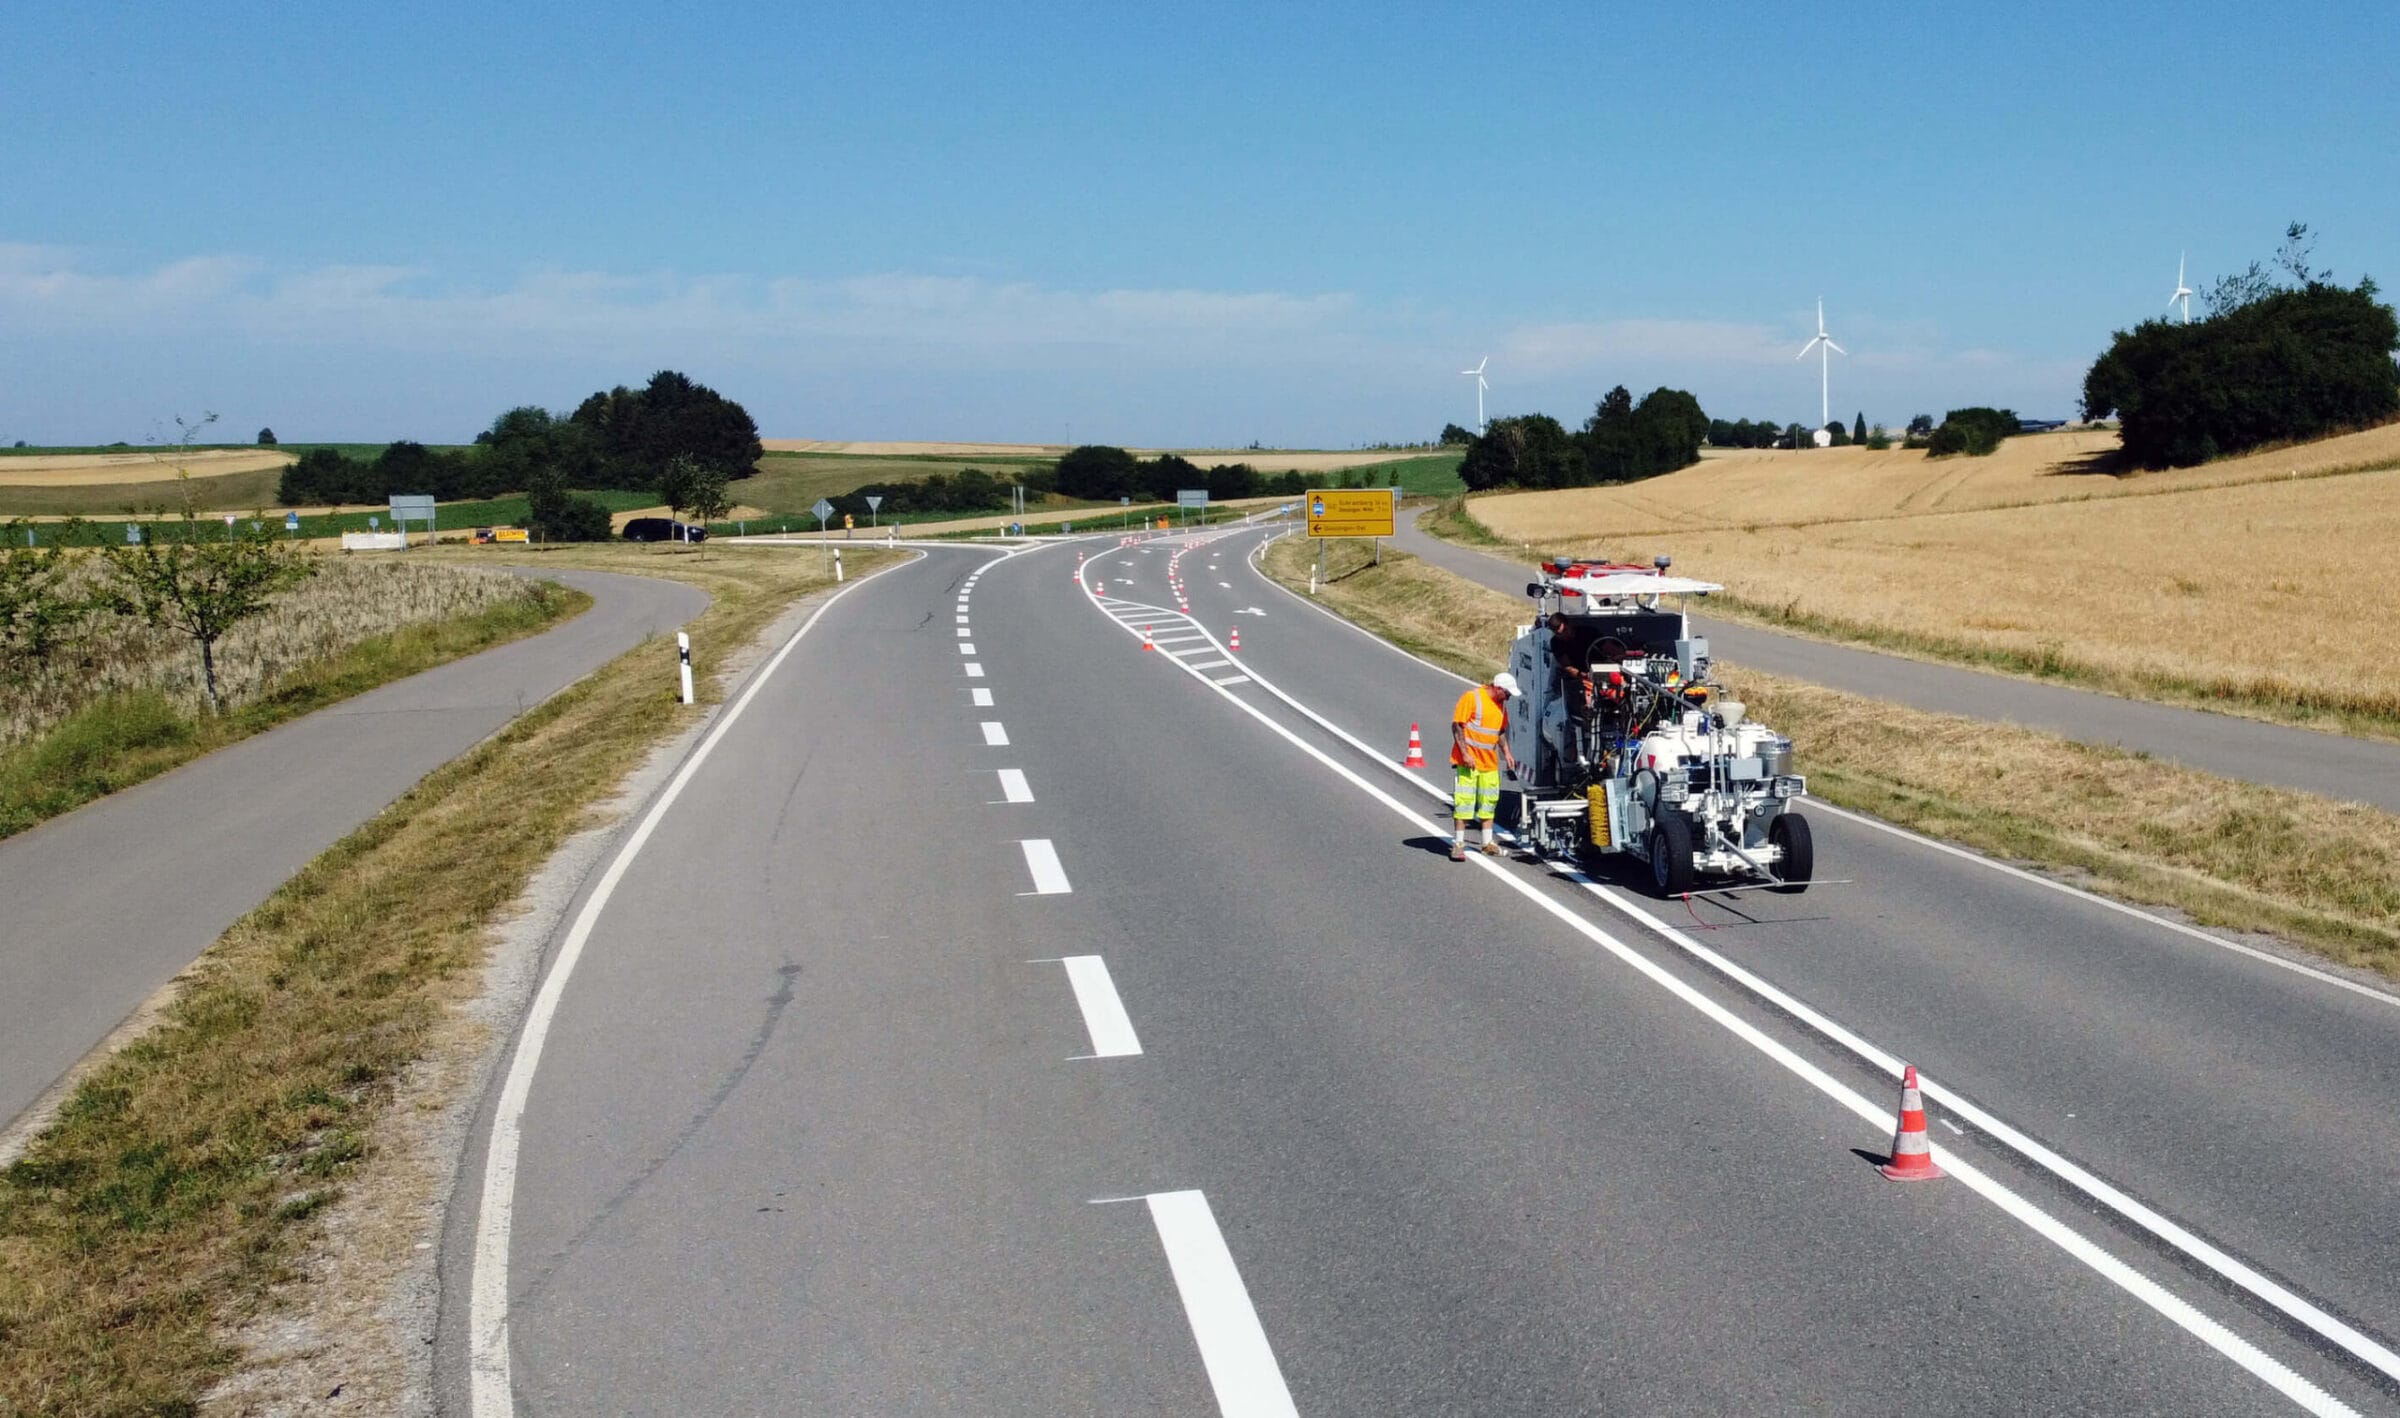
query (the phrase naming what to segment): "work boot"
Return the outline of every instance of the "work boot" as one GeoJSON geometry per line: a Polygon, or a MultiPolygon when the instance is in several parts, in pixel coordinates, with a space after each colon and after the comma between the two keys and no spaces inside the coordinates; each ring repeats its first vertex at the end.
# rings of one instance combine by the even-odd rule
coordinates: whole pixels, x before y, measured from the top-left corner
{"type": "Polygon", "coordinates": [[[1497,856],[1502,854],[1503,849],[1497,841],[1487,837],[1480,845],[1480,850],[1484,855],[1497,856]]]}
{"type": "Polygon", "coordinates": [[[1467,858],[1466,846],[1463,840],[1453,840],[1449,854],[1451,860],[1455,862],[1464,862],[1467,858]]]}

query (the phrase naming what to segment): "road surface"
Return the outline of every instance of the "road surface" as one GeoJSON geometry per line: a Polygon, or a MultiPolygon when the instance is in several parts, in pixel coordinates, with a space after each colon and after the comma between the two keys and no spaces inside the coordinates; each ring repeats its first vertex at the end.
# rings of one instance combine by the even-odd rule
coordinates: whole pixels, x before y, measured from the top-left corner
{"type": "MultiPolygon", "coordinates": [[[[2055,733],[2084,742],[2112,744],[2231,779],[2303,791],[2400,813],[2400,745],[2226,716],[1880,653],[1695,615],[1694,622],[1720,660],[1934,712],[2001,721],[2055,733]]],[[[1394,545],[1464,578],[1511,595],[1521,595],[1531,573],[1523,564],[1431,537],[1411,518],[1402,520],[1394,545]]]]}
{"type": "Polygon", "coordinates": [[[6,900],[7,929],[0,941],[0,1126],[21,1114],[137,1007],[302,867],[440,766],[504,726],[511,718],[651,635],[670,632],[706,607],[706,594],[681,583],[604,573],[560,571],[545,573],[594,597],[591,608],[558,627],[345,700],[0,842],[0,899],[6,900]]]}
{"type": "Polygon", "coordinates": [[[943,549],[849,588],[735,706],[582,897],[486,1117],[445,1242],[440,1391],[453,1413],[1499,1414],[1853,1411],[2232,1413],[2396,1411],[2400,1233],[2384,1191],[2400,1167],[2400,1000],[2217,943],[1841,816],[1819,814],[1819,863],[1859,884],[1694,911],[1520,861],[1447,862],[1437,778],[1395,766],[1411,720],[1440,729],[1460,684],[1268,585],[1244,560],[1259,532],[1074,549],[943,549]],[[1900,1057],[1926,1069],[1947,1180],[1899,1185],[1880,1178],[1900,1057]]]}

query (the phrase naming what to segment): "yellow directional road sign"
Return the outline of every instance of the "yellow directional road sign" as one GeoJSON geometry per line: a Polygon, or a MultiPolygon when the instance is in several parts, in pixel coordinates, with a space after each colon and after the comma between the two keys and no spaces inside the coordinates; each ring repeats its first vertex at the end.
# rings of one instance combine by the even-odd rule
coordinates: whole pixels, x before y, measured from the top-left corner
{"type": "Polygon", "coordinates": [[[1344,490],[1315,488],[1306,494],[1304,502],[1307,519],[1307,534],[1311,537],[1390,537],[1394,535],[1396,497],[1390,489],[1344,490]]]}

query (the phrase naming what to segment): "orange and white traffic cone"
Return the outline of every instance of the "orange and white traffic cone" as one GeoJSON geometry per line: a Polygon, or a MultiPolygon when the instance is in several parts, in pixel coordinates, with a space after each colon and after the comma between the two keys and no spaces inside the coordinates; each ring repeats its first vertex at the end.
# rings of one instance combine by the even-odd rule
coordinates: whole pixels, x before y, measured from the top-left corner
{"type": "Polygon", "coordinates": [[[1915,1180],[1938,1179],[1944,1175],[1931,1157],[1917,1071],[1913,1064],[1905,1066],[1897,1124],[1889,1160],[1878,1168],[1885,1177],[1895,1180],[1915,1180]]]}
{"type": "Polygon", "coordinates": [[[1423,754],[1419,724],[1412,723],[1409,735],[1409,744],[1404,766],[1410,768],[1421,768],[1427,766],[1423,754]]]}
{"type": "Polygon", "coordinates": [[[1241,649],[1238,625],[1231,629],[1228,648],[1230,652],[1237,652],[1241,649]]]}
{"type": "Polygon", "coordinates": [[[1154,651],[1154,645],[1150,626],[1145,625],[1143,633],[1143,640],[1142,649],[1146,652],[1154,651]]]}

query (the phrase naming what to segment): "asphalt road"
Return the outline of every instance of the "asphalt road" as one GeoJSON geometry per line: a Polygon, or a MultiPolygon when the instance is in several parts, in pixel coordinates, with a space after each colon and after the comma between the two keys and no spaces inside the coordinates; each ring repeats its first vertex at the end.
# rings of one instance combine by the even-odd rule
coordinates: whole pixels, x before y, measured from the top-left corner
{"type": "MultiPolygon", "coordinates": [[[[2163,705],[1884,654],[1695,615],[1694,622],[1720,660],[1925,710],[2017,724],[2088,742],[2112,744],[2228,778],[2309,792],[2400,813],[2400,745],[2163,705]]],[[[1531,575],[1521,563],[1430,537],[1411,518],[1401,521],[1394,545],[1472,582],[1520,596],[1531,575]]],[[[1706,568],[1682,568],[1705,578],[1706,568]]]]}
{"type": "Polygon", "coordinates": [[[0,1120],[14,1119],[145,1000],[304,865],[441,765],[499,729],[513,717],[649,636],[673,631],[705,608],[706,594],[681,583],[602,573],[544,572],[593,596],[592,608],[552,630],[385,686],[253,737],[0,843],[0,894],[7,920],[0,942],[0,1120]]]}
{"type": "MultiPolygon", "coordinates": [[[[476,1151],[445,1246],[441,1393],[456,1413],[1682,1413],[1858,1411],[2225,1413],[2394,1409],[2400,1387],[1975,1128],[1936,1130],[1953,1178],[1896,1185],[1872,1169],[1889,1141],[1889,1076],[1625,913],[1641,901],[1524,863],[1448,863],[1435,801],[1391,768],[1411,720],[1442,729],[1457,683],[1270,587],[1244,564],[1248,532],[1185,553],[1180,569],[1199,629],[1176,618],[1165,544],[1087,543],[1086,597],[1070,550],[936,550],[833,603],[640,835],[538,1017],[542,1047],[505,1150],[476,1151]],[[469,1294],[504,1298],[500,1399],[471,1407],[469,1294]],[[516,1169],[499,1205],[474,1205],[497,1156],[516,1169]],[[1378,751],[1362,752],[1270,692],[1269,682],[1378,751]]],[[[1819,861],[1860,884],[1686,919],[1717,950],[2334,1313],[2388,1339],[2400,1245],[2380,1194],[2400,1159],[2400,1007],[1830,816],[1819,861]]]]}

